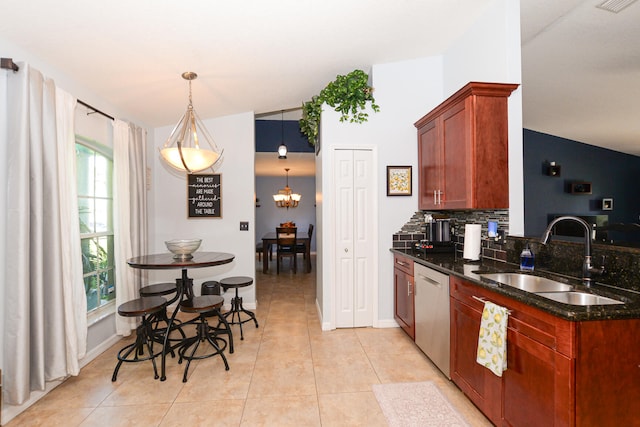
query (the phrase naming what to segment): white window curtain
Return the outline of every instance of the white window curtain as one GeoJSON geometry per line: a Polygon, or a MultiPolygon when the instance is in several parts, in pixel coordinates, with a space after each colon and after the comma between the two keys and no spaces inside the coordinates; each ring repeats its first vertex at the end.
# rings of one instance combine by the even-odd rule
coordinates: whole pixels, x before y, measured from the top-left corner
{"type": "Polygon", "coordinates": [[[75,170],[74,112],[76,99],[55,86],[54,82],[26,64],[19,64],[20,70],[7,76],[6,111],[7,147],[5,242],[5,255],[12,260],[4,264],[3,389],[7,403],[14,405],[22,404],[29,398],[31,391],[45,390],[45,382],[79,374],[79,359],[85,356],[87,331],[86,314],[86,299],[83,285],[75,170]]]}
{"type": "MultiPolygon", "coordinates": [[[[121,120],[115,120],[113,124],[114,130],[114,208],[116,283],[116,302],[117,306],[138,297],[139,290],[146,280],[144,272],[127,266],[126,260],[134,256],[147,254],[147,245],[146,148],[146,134],[144,130],[132,124],[127,123],[121,120]]],[[[116,333],[127,337],[136,326],[136,318],[116,316],[116,333]]]]}

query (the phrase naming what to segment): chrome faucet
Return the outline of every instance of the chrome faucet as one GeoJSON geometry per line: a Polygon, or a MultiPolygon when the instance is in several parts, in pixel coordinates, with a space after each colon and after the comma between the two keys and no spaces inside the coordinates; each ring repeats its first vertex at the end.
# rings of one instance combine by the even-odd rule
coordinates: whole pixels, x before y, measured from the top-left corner
{"type": "Polygon", "coordinates": [[[587,222],[581,218],[573,216],[561,216],[552,220],[548,225],[540,240],[542,244],[546,245],[550,238],[552,229],[558,222],[567,220],[568,221],[573,221],[581,224],[584,230],[584,244],[585,248],[584,253],[583,269],[582,274],[583,275],[582,279],[588,283],[592,280],[592,274],[601,275],[604,271],[604,266],[599,267],[595,267],[591,265],[592,231],[591,227],[587,222]]]}

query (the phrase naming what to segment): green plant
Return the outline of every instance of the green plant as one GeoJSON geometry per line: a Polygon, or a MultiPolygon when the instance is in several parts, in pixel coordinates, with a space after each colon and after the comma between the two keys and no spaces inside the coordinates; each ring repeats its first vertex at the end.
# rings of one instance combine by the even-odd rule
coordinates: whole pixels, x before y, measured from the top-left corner
{"type": "Polygon", "coordinates": [[[311,100],[304,103],[302,107],[302,117],[299,122],[301,131],[313,146],[317,143],[319,124],[323,103],[325,103],[341,114],[340,122],[362,123],[368,120],[368,114],[364,111],[367,102],[371,102],[371,107],[374,112],[378,112],[379,108],[373,96],[373,88],[368,85],[368,75],[361,70],[355,70],[346,75],[339,75],[322,90],[319,95],[313,96],[311,100]]]}

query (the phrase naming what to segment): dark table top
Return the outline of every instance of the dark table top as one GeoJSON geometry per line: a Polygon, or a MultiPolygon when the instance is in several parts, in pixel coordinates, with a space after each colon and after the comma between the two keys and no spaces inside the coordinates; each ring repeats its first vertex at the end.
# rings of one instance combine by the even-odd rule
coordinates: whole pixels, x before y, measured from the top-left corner
{"type": "Polygon", "coordinates": [[[201,252],[195,251],[192,259],[173,259],[174,254],[169,252],[165,253],[145,255],[131,258],[127,262],[132,268],[147,269],[179,269],[198,268],[214,266],[225,264],[232,262],[236,255],[220,252],[201,252]]]}

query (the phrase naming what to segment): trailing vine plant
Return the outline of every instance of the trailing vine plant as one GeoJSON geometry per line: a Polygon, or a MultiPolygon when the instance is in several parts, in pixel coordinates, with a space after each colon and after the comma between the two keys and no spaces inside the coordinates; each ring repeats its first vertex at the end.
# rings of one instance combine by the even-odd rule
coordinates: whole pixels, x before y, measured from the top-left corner
{"type": "Polygon", "coordinates": [[[302,104],[302,117],[299,122],[301,132],[308,138],[310,144],[315,146],[317,142],[320,117],[323,103],[325,103],[341,114],[340,122],[362,123],[368,121],[368,114],[364,111],[367,102],[371,102],[371,109],[375,112],[379,112],[379,107],[375,102],[373,95],[373,88],[368,85],[368,75],[361,70],[355,70],[346,75],[338,75],[334,81],[329,83],[318,95],[313,96],[311,100],[302,104]]]}

